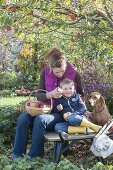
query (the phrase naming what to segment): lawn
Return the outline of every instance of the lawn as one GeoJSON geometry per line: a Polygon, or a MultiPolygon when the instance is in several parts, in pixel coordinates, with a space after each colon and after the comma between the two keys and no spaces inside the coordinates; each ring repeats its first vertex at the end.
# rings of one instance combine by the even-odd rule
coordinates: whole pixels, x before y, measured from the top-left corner
{"type": "Polygon", "coordinates": [[[2,97],[0,100],[0,107],[9,106],[15,106],[21,102],[23,102],[27,100],[28,98],[29,97],[21,96],[16,96],[12,97],[2,97]]]}

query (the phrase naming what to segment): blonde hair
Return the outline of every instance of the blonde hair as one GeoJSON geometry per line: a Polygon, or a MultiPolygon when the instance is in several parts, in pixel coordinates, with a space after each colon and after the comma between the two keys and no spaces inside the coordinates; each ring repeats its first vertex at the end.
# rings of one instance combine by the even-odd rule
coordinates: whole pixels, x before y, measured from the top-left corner
{"type": "Polygon", "coordinates": [[[62,86],[66,84],[66,85],[70,84],[75,82],[74,81],[70,79],[66,78],[64,79],[60,82],[60,86],[62,89],[62,86]]]}
{"type": "Polygon", "coordinates": [[[59,68],[65,63],[63,62],[67,60],[66,59],[64,53],[59,50],[60,49],[54,48],[47,54],[47,58],[49,63],[52,69],[53,68],[58,67],[59,68]]]}

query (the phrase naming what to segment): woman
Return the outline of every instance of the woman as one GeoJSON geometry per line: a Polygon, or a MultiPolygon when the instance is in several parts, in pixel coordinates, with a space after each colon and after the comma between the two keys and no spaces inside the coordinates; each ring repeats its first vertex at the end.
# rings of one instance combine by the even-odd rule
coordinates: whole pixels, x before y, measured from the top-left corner
{"type": "MultiPolygon", "coordinates": [[[[50,115],[44,114],[46,115],[40,115],[33,117],[32,117],[27,113],[23,113],[23,114],[19,116],[17,124],[15,139],[13,151],[12,156],[12,158],[22,157],[26,152],[26,148],[28,140],[28,131],[31,126],[33,127],[32,130],[32,140],[30,149],[28,155],[30,158],[39,157],[43,157],[44,155],[44,135],[46,131],[54,131],[54,128],[56,124],[64,121],[62,117],[57,113],[51,113],[50,115]]],[[[47,91],[46,93],[42,91],[38,90],[37,93],[37,99],[41,101],[50,102],[50,99],[53,98],[53,103],[56,98],[60,98],[62,95],[62,91],[58,89],[60,82],[61,81],[65,78],[69,78],[74,81],[76,87],[77,93],[81,94],[83,97],[84,95],[81,83],[81,78],[79,74],[74,68],[66,59],[64,54],[58,49],[54,48],[49,52],[47,56],[49,65],[44,68],[41,73],[40,78],[38,89],[43,89],[47,91]]]]}

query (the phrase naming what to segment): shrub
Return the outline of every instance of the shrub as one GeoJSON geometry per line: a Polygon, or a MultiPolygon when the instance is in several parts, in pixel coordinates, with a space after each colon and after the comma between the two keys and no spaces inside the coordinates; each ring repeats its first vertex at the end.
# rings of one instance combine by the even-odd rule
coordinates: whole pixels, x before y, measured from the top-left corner
{"type": "Polygon", "coordinates": [[[93,60],[85,61],[81,59],[80,58],[78,62],[77,60],[77,65],[81,73],[82,77],[83,84],[85,93],[86,99],[88,102],[88,97],[91,92],[96,91],[97,91],[103,95],[106,101],[106,105],[107,104],[111,114],[112,112],[113,114],[113,104],[112,106],[113,100],[113,96],[110,94],[113,94],[113,82],[112,80],[113,78],[111,74],[105,65],[104,65],[97,61],[93,60]]]}
{"type": "Polygon", "coordinates": [[[13,95],[12,91],[10,90],[1,90],[0,92],[0,96],[3,97],[9,97],[13,95]]]}

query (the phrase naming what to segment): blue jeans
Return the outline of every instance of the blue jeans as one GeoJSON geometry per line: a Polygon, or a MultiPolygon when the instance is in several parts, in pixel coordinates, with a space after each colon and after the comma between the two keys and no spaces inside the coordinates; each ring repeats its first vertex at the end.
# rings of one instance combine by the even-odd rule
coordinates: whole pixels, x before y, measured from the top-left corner
{"type": "Polygon", "coordinates": [[[80,126],[81,122],[82,122],[83,116],[75,114],[74,112],[73,114],[72,114],[68,117],[66,122],[58,123],[55,125],[55,130],[57,133],[60,129],[61,130],[65,132],[68,133],[68,126],[80,126]]]}
{"type": "Polygon", "coordinates": [[[54,131],[55,124],[63,121],[62,117],[59,115],[54,113],[54,114],[49,115],[45,114],[46,115],[40,115],[35,117],[31,117],[28,113],[23,113],[23,114],[19,116],[17,123],[16,132],[15,138],[13,151],[12,156],[16,157],[15,158],[20,156],[21,158],[25,153],[26,155],[26,148],[28,141],[28,133],[30,126],[33,126],[32,131],[32,141],[28,156],[29,155],[32,158],[37,156],[39,157],[43,157],[44,155],[44,135],[46,131],[54,131]]]}

